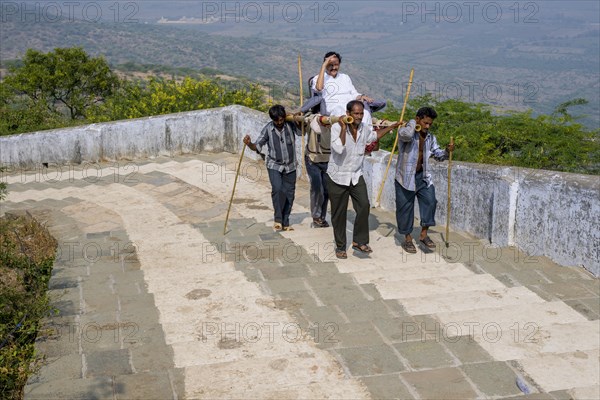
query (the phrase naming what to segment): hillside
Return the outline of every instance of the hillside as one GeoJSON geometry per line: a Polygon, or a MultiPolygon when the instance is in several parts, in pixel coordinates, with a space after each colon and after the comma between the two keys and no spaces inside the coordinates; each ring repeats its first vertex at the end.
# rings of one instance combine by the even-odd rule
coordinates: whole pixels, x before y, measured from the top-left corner
{"type": "Polygon", "coordinates": [[[38,21],[10,18],[0,26],[0,60],[20,58],[27,48],[48,51],[56,47],[82,46],[91,55],[104,55],[112,65],[129,63],[153,64],[198,70],[209,68],[221,71],[226,75],[260,81],[268,87],[278,85],[285,90],[272,90],[276,101],[298,97],[297,55],[302,55],[304,80],[317,72],[324,52],[333,48],[344,56],[342,71],[351,75],[358,90],[398,104],[402,101],[410,67],[416,70],[412,93],[419,95],[430,92],[437,96],[492,104],[498,109],[532,110],[539,113],[550,113],[557,104],[576,97],[587,98],[589,105],[571,110],[576,114],[587,114],[586,125],[596,129],[600,119],[600,67],[598,23],[592,23],[588,14],[598,7],[588,2],[570,12],[556,12],[554,2],[546,2],[534,13],[525,9],[511,17],[507,4],[503,19],[496,23],[479,20],[468,23],[450,23],[441,19],[439,23],[430,23],[432,16],[424,23],[415,16],[407,17],[399,6],[391,7],[391,2],[370,2],[368,7],[355,2],[340,2],[336,8],[328,9],[322,3],[318,21],[309,21],[317,12],[306,3],[300,3],[305,12],[302,22],[294,23],[278,18],[269,23],[203,19],[202,10],[195,2],[154,3],[151,9],[141,2],[134,23],[115,22],[105,18],[95,23],[80,20],[38,21]],[[161,18],[180,23],[158,23],[161,18]],[[538,23],[527,24],[528,19],[538,23]]]}

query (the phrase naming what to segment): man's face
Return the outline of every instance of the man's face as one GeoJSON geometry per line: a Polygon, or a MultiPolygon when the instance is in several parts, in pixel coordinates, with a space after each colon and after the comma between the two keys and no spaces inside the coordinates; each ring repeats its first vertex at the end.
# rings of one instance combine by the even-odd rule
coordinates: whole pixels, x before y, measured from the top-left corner
{"type": "Polygon", "coordinates": [[[416,123],[421,126],[421,132],[426,133],[427,133],[429,129],[432,125],[434,120],[430,117],[425,116],[421,118],[417,117],[415,119],[416,123]]]}
{"type": "Polygon", "coordinates": [[[283,117],[281,117],[273,121],[276,128],[279,130],[283,129],[285,122],[285,118],[283,117]]]}
{"type": "Polygon", "coordinates": [[[331,62],[327,65],[326,70],[327,74],[335,78],[337,75],[339,70],[340,64],[340,60],[336,57],[334,57],[331,62]]]}
{"type": "Polygon", "coordinates": [[[364,114],[364,108],[363,106],[359,104],[355,104],[352,109],[349,113],[346,114],[350,115],[353,119],[353,125],[358,126],[361,122],[363,118],[364,114]]]}

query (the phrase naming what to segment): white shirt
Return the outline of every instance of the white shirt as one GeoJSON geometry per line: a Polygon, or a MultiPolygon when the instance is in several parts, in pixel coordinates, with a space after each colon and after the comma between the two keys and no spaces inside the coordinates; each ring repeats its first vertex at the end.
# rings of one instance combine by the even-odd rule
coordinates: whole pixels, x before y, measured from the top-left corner
{"type": "Polygon", "coordinates": [[[341,126],[338,124],[333,125],[331,129],[331,156],[328,166],[327,173],[334,182],[340,185],[348,186],[351,184],[356,185],[363,173],[362,168],[365,152],[365,145],[374,141],[377,139],[377,133],[373,131],[371,126],[361,122],[358,128],[356,143],[354,140],[347,125],[346,130],[345,146],[340,139],[341,126]]]}
{"type": "MultiPolygon", "coordinates": [[[[354,100],[361,95],[355,88],[348,74],[338,73],[335,78],[325,72],[324,77],[324,86],[322,92],[316,90],[317,75],[313,79],[313,90],[322,95],[323,101],[320,111],[322,115],[333,115],[335,116],[346,115],[346,106],[348,102],[354,100]]],[[[362,122],[371,125],[372,118],[369,112],[366,109],[364,115],[362,122]]]]}

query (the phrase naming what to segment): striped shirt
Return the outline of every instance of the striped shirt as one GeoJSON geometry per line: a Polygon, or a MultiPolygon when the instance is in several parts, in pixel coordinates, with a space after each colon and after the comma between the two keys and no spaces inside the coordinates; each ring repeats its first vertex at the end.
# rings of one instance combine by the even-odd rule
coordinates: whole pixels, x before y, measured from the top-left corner
{"type": "Polygon", "coordinates": [[[266,168],[286,173],[292,172],[296,170],[295,144],[295,135],[301,136],[301,133],[294,123],[288,122],[284,123],[283,131],[279,131],[271,121],[263,128],[255,143],[258,151],[261,152],[265,144],[268,150],[266,156],[266,168]]]}
{"type": "MultiPolygon", "coordinates": [[[[416,186],[415,177],[419,153],[419,132],[415,132],[416,121],[412,120],[404,127],[399,129],[398,135],[399,141],[399,151],[395,177],[396,181],[407,190],[416,191],[416,186]]],[[[423,175],[428,187],[432,184],[431,174],[429,171],[428,161],[431,156],[438,161],[442,161],[448,158],[448,153],[439,147],[435,136],[428,132],[423,147],[423,175]]]]}

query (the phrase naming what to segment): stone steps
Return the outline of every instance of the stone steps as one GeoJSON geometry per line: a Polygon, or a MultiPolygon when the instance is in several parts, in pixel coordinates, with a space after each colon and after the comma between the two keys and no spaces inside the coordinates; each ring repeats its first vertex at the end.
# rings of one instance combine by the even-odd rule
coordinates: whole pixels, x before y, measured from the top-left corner
{"type": "MultiPolygon", "coordinates": [[[[530,377],[539,385],[548,391],[560,390],[578,388],[590,388],[590,392],[594,392],[594,387],[597,387],[598,381],[600,375],[599,350],[594,350],[576,351],[565,353],[556,353],[542,354],[537,356],[519,360],[519,364],[530,377]]],[[[583,399],[586,397],[579,397],[583,399]]]]}
{"type": "MultiPolygon", "coordinates": [[[[431,230],[431,236],[439,245],[436,251],[405,255],[395,234],[393,213],[372,209],[370,236],[374,253],[367,258],[349,249],[347,261],[333,256],[333,229],[310,229],[307,181],[299,180],[292,217],[295,232],[273,232],[269,181],[263,164],[245,160],[225,235],[222,231],[238,159],[235,155],[198,156],[137,162],[136,183],[104,179],[98,182],[81,179],[26,184],[9,194],[9,208],[19,208],[18,202],[48,216],[43,207],[61,209],[65,215],[50,219],[55,234],[84,245],[98,244],[103,254],[94,264],[81,255],[69,265],[57,263],[51,294],[67,291],[57,302],[63,312],[63,337],[68,339],[68,324],[75,324],[89,336],[83,343],[79,334],[70,335],[78,340],[46,342],[50,362],[28,386],[28,397],[171,398],[368,398],[446,398],[498,398],[519,395],[515,380],[521,378],[534,394],[556,399],[565,397],[588,398],[598,390],[598,321],[592,303],[600,293],[587,276],[545,262],[527,263],[533,259],[503,248],[498,261],[481,252],[485,243],[453,231],[455,246],[446,251],[440,226],[431,230]],[[104,334],[96,344],[87,339],[101,326],[104,334]],[[115,264],[113,254],[104,255],[116,241],[120,245],[115,264]],[[135,252],[127,252],[124,245],[132,241],[135,252]],[[459,258],[449,250],[462,252],[459,258]]],[[[106,164],[101,173],[114,171],[106,164]]]]}
{"type": "Polygon", "coordinates": [[[499,289],[463,291],[439,294],[435,294],[427,296],[410,298],[404,298],[401,300],[402,304],[410,314],[417,315],[443,313],[447,313],[480,309],[487,309],[502,308],[508,306],[517,305],[527,302],[527,304],[546,302],[536,294],[525,287],[503,288],[499,289]]]}
{"type": "Polygon", "coordinates": [[[489,290],[500,290],[506,287],[500,281],[488,275],[479,275],[474,274],[454,277],[443,276],[426,279],[420,279],[401,281],[383,282],[376,285],[383,298],[388,299],[399,299],[421,297],[426,297],[430,295],[436,295],[440,293],[448,293],[478,290],[482,288],[489,290]]]}
{"type": "Polygon", "coordinates": [[[422,264],[417,266],[409,264],[396,264],[393,268],[382,270],[357,271],[352,273],[353,277],[360,283],[376,283],[403,281],[410,281],[440,277],[449,277],[472,276],[473,272],[461,264],[422,264]]]}
{"type": "Polygon", "coordinates": [[[448,324],[452,323],[465,326],[474,321],[478,322],[480,326],[489,326],[492,331],[494,329],[506,331],[511,329],[516,326],[521,327],[529,323],[533,323],[539,326],[546,326],[554,324],[585,322],[588,320],[561,301],[537,303],[528,304],[526,308],[521,304],[504,306],[500,309],[495,308],[481,309],[444,313],[436,313],[432,314],[439,320],[441,324],[448,324]]]}
{"type": "MultiPolygon", "coordinates": [[[[493,331],[481,336],[481,329],[477,329],[478,334],[477,339],[480,345],[497,360],[518,360],[532,358],[545,354],[554,353],[558,354],[572,352],[597,350],[600,339],[600,328],[597,321],[584,321],[586,322],[557,323],[546,325],[539,325],[533,321],[521,325],[517,323],[508,329],[502,330],[502,335],[497,335],[493,331]]],[[[452,333],[449,328],[447,333],[452,333]]]]}

